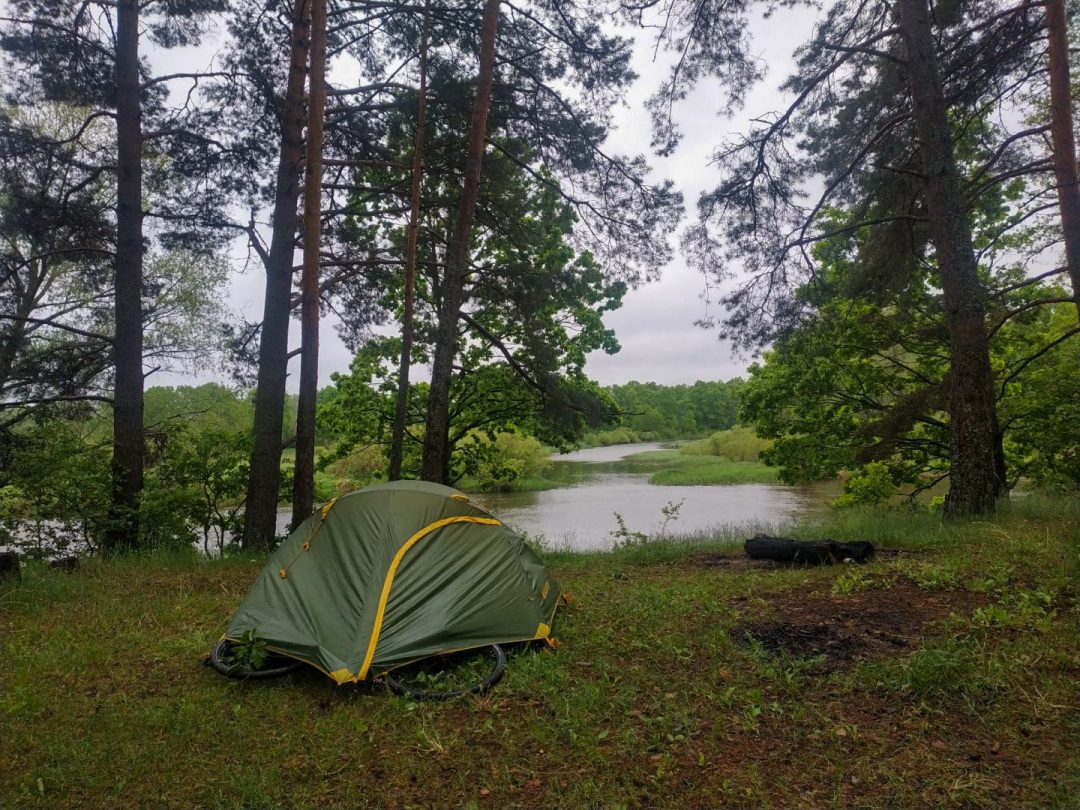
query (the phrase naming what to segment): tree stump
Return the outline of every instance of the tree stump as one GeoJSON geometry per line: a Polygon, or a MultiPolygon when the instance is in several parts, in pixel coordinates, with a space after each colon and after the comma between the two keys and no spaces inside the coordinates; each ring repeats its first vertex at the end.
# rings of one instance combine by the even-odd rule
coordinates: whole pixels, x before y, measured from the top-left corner
{"type": "Polygon", "coordinates": [[[788,563],[811,565],[839,563],[849,559],[858,562],[864,562],[875,549],[869,541],[838,542],[833,540],[811,541],[798,541],[791,539],[759,534],[745,541],[744,548],[747,555],[754,559],[788,563]]]}
{"type": "Polygon", "coordinates": [[[21,579],[21,566],[19,554],[13,551],[0,552],[0,579],[11,577],[17,581],[21,579]]]}

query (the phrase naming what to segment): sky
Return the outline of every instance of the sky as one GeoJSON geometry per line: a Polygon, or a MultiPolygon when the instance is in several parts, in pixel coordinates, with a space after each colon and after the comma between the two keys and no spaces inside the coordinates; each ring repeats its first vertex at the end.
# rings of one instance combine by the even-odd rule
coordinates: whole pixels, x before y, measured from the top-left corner
{"type": "MultiPolygon", "coordinates": [[[[605,323],[615,331],[622,348],[615,356],[597,352],[588,357],[585,372],[604,386],[638,380],[671,385],[706,380],[726,380],[742,375],[753,358],[734,356],[728,344],[719,340],[715,332],[693,325],[706,314],[718,314],[715,291],[711,305],[704,302],[705,278],[690,268],[676,250],[675,259],[662,270],[660,280],[628,292],[621,309],[606,316],[605,323]]],[[[791,73],[793,50],[809,36],[814,13],[804,9],[779,12],[768,20],[756,20],[751,24],[752,50],[767,68],[765,79],[749,94],[743,110],[728,118],[716,114],[721,102],[712,79],[706,81],[675,109],[684,136],[675,154],[667,158],[650,157],[654,180],[672,179],[685,198],[686,214],[680,228],[670,236],[677,249],[679,233],[695,216],[698,194],[716,185],[720,177],[710,166],[711,151],[724,140],[747,130],[751,118],[784,108],[785,98],[776,88],[791,73]]],[[[632,63],[639,78],[626,94],[625,104],[614,112],[615,126],[605,145],[610,151],[624,154],[649,153],[650,120],[643,104],[663,75],[663,54],[654,62],[652,40],[648,32],[639,32],[632,63]]],[[[249,263],[245,271],[233,276],[226,306],[236,315],[254,323],[261,319],[264,278],[258,263],[249,263]]],[[[320,386],[331,385],[331,373],[347,371],[352,356],[337,336],[330,316],[323,319],[320,332],[320,386]]],[[[177,385],[216,379],[227,382],[226,374],[203,372],[194,377],[189,373],[159,373],[148,381],[152,385],[177,385]]],[[[175,52],[150,56],[162,68],[172,69],[175,52]]],[[[297,390],[299,359],[290,361],[289,390],[297,390]]],[[[233,249],[236,267],[244,264],[246,248],[238,242],[233,249]]],[[[333,84],[356,84],[343,70],[331,76],[333,84]]],[[[184,59],[207,58],[215,48],[206,45],[184,59]]],[[[290,345],[299,344],[299,324],[294,319],[290,345]]]]}

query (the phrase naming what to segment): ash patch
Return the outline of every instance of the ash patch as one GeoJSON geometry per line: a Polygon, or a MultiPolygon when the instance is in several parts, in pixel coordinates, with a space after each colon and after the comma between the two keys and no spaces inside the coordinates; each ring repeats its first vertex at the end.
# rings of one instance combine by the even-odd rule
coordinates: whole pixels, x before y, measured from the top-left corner
{"type": "Polygon", "coordinates": [[[986,602],[985,595],[962,590],[927,592],[906,580],[844,596],[790,591],[765,596],[765,607],[753,607],[748,597],[732,600],[731,605],[748,619],[735,625],[732,637],[759,644],[766,651],[801,658],[823,657],[829,663],[849,662],[901,652],[917,647],[924,639],[937,634],[941,621],[953,613],[964,615],[986,602]],[[766,613],[768,618],[750,618],[751,609],[755,614],[766,613]]]}

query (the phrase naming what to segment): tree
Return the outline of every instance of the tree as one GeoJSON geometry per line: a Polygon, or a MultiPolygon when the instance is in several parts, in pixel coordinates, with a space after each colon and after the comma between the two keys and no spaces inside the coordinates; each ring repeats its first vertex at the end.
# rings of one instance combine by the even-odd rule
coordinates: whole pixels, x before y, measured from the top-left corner
{"type": "MultiPolygon", "coordinates": [[[[973,201],[1021,175],[1032,179],[1032,198],[1015,205],[1013,221],[994,238],[1002,240],[1011,226],[1044,212],[1048,161],[1035,147],[1046,126],[1013,131],[1001,124],[986,127],[987,112],[1016,102],[1045,76],[1043,20],[1031,4],[957,2],[942,6],[933,29],[925,0],[900,0],[894,3],[833,2],[799,55],[798,72],[783,86],[795,96],[788,109],[759,123],[746,137],[720,148],[715,156],[724,176],[721,186],[701,197],[699,222],[683,242],[696,265],[718,278],[734,263],[742,264],[748,274],[724,300],[730,309],[720,331],[744,348],[759,348],[816,315],[811,298],[798,292],[819,276],[809,247],[830,236],[828,211],[834,200],[856,201],[856,211],[841,228],[875,227],[881,236],[864,254],[863,283],[883,289],[906,283],[914,266],[933,256],[949,306],[952,360],[950,407],[954,465],[948,509],[950,515],[990,511],[1003,482],[985,323],[986,292],[978,278],[967,218],[973,201]],[[970,128],[980,133],[982,165],[959,180],[951,139],[970,128]],[[804,204],[808,188],[816,181],[823,190],[804,204]]],[[[703,40],[713,32],[690,13],[710,4],[673,2],[665,4],[684,25],[670,44],[684,44],[687,57],[679,59],[658,103],[677,97],[706,73],[728,70],[746,55],[741,48],[732,57],[703,40]]],[[[748,10],[749,4],[725,4],[728,25],[748,10]]],[[[668,144],[677,136],[663,118],[659,139],[668,144]]],[[[756,78],[743,70],[735,74],[746,81],[756,78]]]]}
{"type": "Polygon", "coordinates": [[[1049,83],[1054,167],[1064,242],[1066,264],[1071,281],[1077,308],[1080,313],[1080,172],[1078,168],[1072,110],[1072,86],[1070,82],[1067,13],[1064,0],[1047,0],[1045,4],[1047,25],[1049,83]]]}
{"type": "Polygon", "coordinates": [[[314,495],[316,404],[318,389],[318,357],[319,351],[320,275],[323,131],[326,97],[327,25],[327,0],[311,0],[311,41],[309,49],[309,82],[304,180],[303,264],[301,282],[301,364],[297,424],[292,526],[296,527],[310,515],[313,509],[314,495]]]}
{"type": "Polygon", "coordinates": [[[100,171],[86,167],[96,148],[107,149],[107,136],[94,124],[80,141],[76,136],[85,124],[81,112],[45,104],[33,111],[8,107],[0,116],[0,357],[0,429],[6,430],[29,417],[34,410],[56,402],[108,399],[103,379],[111,364],[110,274],[113,250],[109,191],[100,171]],[[45,153],[38,147],[44,138],[57,144],[45,153]]]}
{"type": "MultiPolygon", "coordinates": [[[[11,5],[15,16],[6,18],[2,44],[11,62],[22,68],[11,98],[21,104],[56,102],[87,107],[86,125],[103,116],[115,120],[114,167],[94,167],[96,171],[115,172],[115,242],[113,260],[114,331],[112,349],[115,374],[113,401],[113,510],[109,545],[114,551],[134,547],[138,541],[138,505],[143,482],[143,442],[142,425],[143,361],[144,151],[153,141],[178,143],[193,136],[165,103],[165,84],[174,77],[151,78],[140,58],[141,26],[145,26],[150,42],[165,48],[198,43],[201,17],[224,9],[221,0],[188,0],[144,9],[136,0],[69,6],[49,0],[19,0],[11,5]]],[[[44,140],[41,147],[47,151],[54,145],[44,140]]]]}
{"type": "MultiPolygon", "coordinates": [[[[669,255],[665,236],[677,218],[681,201],[668,184],[650,185],[644,177],[648,169],[642,157],[609,156],[602,147],[608,126],[606,111],[631,77],[627,68],[628,41],[605,35],[583,3],[533,9],[506,2],[498,26],[498,58],[474,228],[520,239],[521,228],[500,196],[506,187],[492,177],[507,174],[510,165],[552,191],[575,212],[574,246],[588,250],[609,279],[632,285],[653,276],[669,255]],[[581,99],[568,97],[563,82],[583,88],[581,99]]],[[[419,223],[422,239],[418,266],[437,312],[440,336],[429,359],[439,356],[434,377],[430,395],[444,403],[443,385],[466,338],[487,341],[468,314],[476,280],[494,275],[480,265],[475,248],[466,258],[468,274],[461,292],[450,268],[455,229],[442,212],[461,209],[466,155],[460,144],[467,141],[476,85],[461,57],[463,42],[475,48],[477,15],[430,4],[430,48],[419,48],[425,30],[420,9],[386,20],[387,37],[380,54],[428,52],[429,96],[419,223]]],[[[331,284],[338,312],[362,311],[363,316],[345,325],[347,341],[360,344],[370,323],[371,301],[387,304],[381,292],[401,287],[395,276],[407,251],[405,216],[411,208],[409,163],[414,154],[416,124],[409,118],[418,107],[415,91],[401,89],[399,111],[386,113],[385,140],[351,162],[362,166],[352,178],[348,226],[341,229],[339,283],[331,284]]],[[[424,435],[430,449],[440,440],[430,428],[424,435]]],[[[441,408],[428,408],[428,419],[440,419],[441,408]]],[[[400,305],[391,301],[383,310],[400,311],[400,305]]],[[[434,462],[424,474],[434,476],[434,462]]],[[[474,246],[484,237],[471,235],[474,246]]]]}
{"type": "MultiPolygon", "coordinates": [[[[777,440],[765,459],[779,467],[782,479],[790,483],[834,478],[842,469],[855,476],[872,465],[887,471],[894,484],[912,484],[916,493],[950,476],[949,378],[951,369],[944,295],[933,285],[936,269],[927,265],[902,288],[887,292],[858,290],[859,256],[875,238],[872,229],[863,229],[821,242],[814,250],[821,269],[817,283],[802,290],[819,315],[780,337],[761,365],[754,365],[743,398],[742,418],[755,424],[758,435],[777,440]]],[[[1011,487],[1021,475],[1056,482],[1067,481],[1075,430],[1064,427],[1074,408],[1066,393],[1078,382],[1075,370],[1064,370],[1080,338],[1075,318],[1063,317],[1071,301],[1061,288],[1026,283],[1023,263],[999,265],[989,253],[981,270],[989,288],[990,356],[997,378],[995,395],[1002,422],[1004,458],[1011,487]]],[[[996,225],[994,216],[975,216],[984,225],[975,240],[983,244],[996,225]]]]}
{"type": "Polygon", "coordinates": [[[996,450],[1000,443],[986,324],[985,289],[979,278],[973,242],[953,146],[927,0],[899,0],[898,5],[899,29],[905,48],[905,67],[911,91],[912,113],[919,139],[919,150],[925,178],[925,197],[943,293],[950,339],[950,423],[951,441],[950,488],[946,501],[946,513],[962,515],[994,512],[996,500],[1004,487],[1004,457],[996,450]]]}
{"type": "Polygon", "coordinates": [[[493,83],[500,0],[486,0],[480,39],[480,51],[476,95],[473,103],[463,181],[456,221],[447,244],[438,319],[438,330],[432,360],[432,376],[429,391],[421,477],[425,480],[445,483],[449,472],[448,432],[449,428],[450,389],[457,346],[457,333],[469,264],[470,240],[480,183],[481,166],[487,133],[487,121],[493,83]]]}
{"type": "Polygon", "coordinates": [[[411,362],[414,337],[415,297],[423,159],[423,152],[426,135],[427,85],[427,67],[430,21],[429,11],[426,6],[419,56],[419,83],[417,93],[417,115],[411,172],[410,206],[406,249],[404,287],[402,314],[402,342],[398,372],[397,397],[392,432],[388,478],[393,481],[401,479],[406,428],[408,420],[408,404],[411,362]]]}
{"type": "MultiPolygon", "coordinates": [[[[494,158],[485,173],[474,236],[471,271],[463,290],[465,302],[459,315],[462,325],[449,396],[447,443],[449,458],[444,480],[453,481],[462,474],[461,443],[476,430],[495,432],[522,428],[552,444],[564,447],[576,440],[584,429],[610,421],[613,411],[611,403],[583,373],[586,355],[593,350],[615,351],[618,347],[612,332],[603,325],[603,313],[618,307],[626,286],[608,277],[589,252],[576,253],[570,244],[575,219],[573,211],[549,185],[535,182],[513,162],[494,158]],[[516,227],[496,227],[492,211],[516,227]]],[[[338,392],[332,399],[333,424],[348,424],[344,415],[352,408],[363,414],[360,429],[350,428],[350,446],[388,441],[395,408],[384,404],[398,387],[386,362],[392,356],[400,357],[400,342],[377,338],[360,343],[350,378],[337,380],[338,392]]],[[[437,272],[418,277],[416,361],[426,358],[435,344],[440,315],[437,272]]],[[[413,386],[402,466],[417,471],[407,461],[424,438],[413,431],[428,418],[416,397],[427,392],[427,386],[413,386]]],[[[435,257],[449,223],[429,209],[420,255],[435,257]]],[[[384,288],[383,306],[396,310],[406,292],[398,278],[384,288]]],[[[401,228],[389,223],[388,241],[402,240],[401,228]]],[[[427,154],[437,153],[444,143],[428,143],[427,154]]],[[[427,192],[437,198],[436,180],[428,181],[427,192]]],[[[451,129],[446,143],[456,141],[451,129]]]]}
{"type": "MultiPolygon", "coordinates": [[[[87,412],[98,403],[112,404],[114,323],[112,194],[106,172],[93,166],[110,154],[109,140],[98,121],[86,128],[84,111],[45,103],[34,110],[11,108],[0,124],[4,189],[0,199],[0,231],[4,235],[0,252],[0,446],[14,441],[11,431],[50,407],[64,405],[87,412]],[[42,142],[52,142],[54,147],[43,151],[42,142]]],[[[229,266],[217,255],[197,254],[179,248],[168,251],[150,250],[144,260],[142,365],[148,377],[159,368],[201,367],[215,354],[219,341],[218,323],[226,318],[219,294],[229,266]]]]}
{"type": "Polygon", "coordinates": [[[250,244],[260,253],[267,275],[259,348],[253,446],[251,455],[245,524],[241,545],[246,548],[271,548],[275,535],[282,446],[280,428],[283,419],[288,357],[288,332],[300,187],[300,168],[303,152],[304,92],[309,36],[309,3],[297,0],[291,4],[288,71],[284,97],[274,97],[274,81],[259,69],[260,56],[276,53],[273,25],[264,19],[261,26],[249,27],[243,19],[233,20],[237,65],[255,77],[265,103],[269,103],[279,146],[274,191],[272,238],[269,250],[263,249],[253,229],[250,233],[250,244]]]}

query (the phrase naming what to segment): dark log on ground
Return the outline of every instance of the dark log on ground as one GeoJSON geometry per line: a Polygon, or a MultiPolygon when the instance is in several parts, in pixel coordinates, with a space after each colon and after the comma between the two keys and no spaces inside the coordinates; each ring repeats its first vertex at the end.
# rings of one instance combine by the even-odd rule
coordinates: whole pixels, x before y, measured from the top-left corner
{"type": "Polygon", "coordinates": [[[831,540],[813,541],[802,541],[759,534],[745,541],[744,548],[747,555],[754,559],[811,565],[840,563],[848,559],[863,563],[874,550],[873,545],[868,541],[839,542],[831,540]]]}
{"type": "Polygon", "coordinates": [[[21,579],[21,567],[19,555],[15,552],[11,551],[0,552],[0,579],[10,576],[17,580],[21,579]]]}
{"type": "Polygon", "coordinates": [[[69,556],[67,557],[54,559],[49,562],[49,566],[55,569],[71,572],[75,572],[79,570],[80,566],[80,559],[76,556],[69,556]]]}

